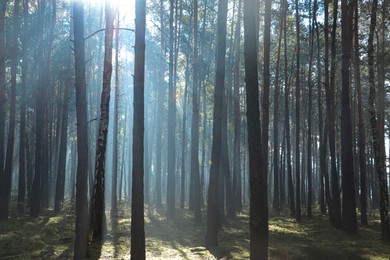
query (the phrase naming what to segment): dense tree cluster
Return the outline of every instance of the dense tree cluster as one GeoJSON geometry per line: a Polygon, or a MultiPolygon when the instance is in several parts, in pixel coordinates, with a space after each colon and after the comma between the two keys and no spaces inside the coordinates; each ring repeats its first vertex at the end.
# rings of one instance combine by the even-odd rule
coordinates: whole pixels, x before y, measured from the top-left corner
{"type": "Polygon", "coordinates": [[[196,223],[206,222],[205,247],[218,247],[218,231],[226,220],[249,208],[251,259],[266,259],[268,243],[268,211],[278,214],[288,213],[299,222],[319,214],[327,214],[332,225],[351,234],[357,234],[359,212],[361,225],[368,225],[368,209],[379,209],[382,240],[390,240],[388,208],[390,139],[389,38],[389,1],[325,0],[266,1],[244,0],[208,0],[114,1],[2,0],[0,8],[0,221],[27,213],[35,219],[50,207],[59,215],[66,204],[74,206],[76,213],[76,235],[75,258],[84,258],[88,251],[88,233],[91,228],[95,240],[102,241],[107,227],[106,210],[111,209],[110,219],[114,228],[119,201],[132,205],[132,238],[132,258],[145,259],[144,203],[163,212],[167,219],[175,221],[178,208],[188,208],[194,215],[196,223]]]}

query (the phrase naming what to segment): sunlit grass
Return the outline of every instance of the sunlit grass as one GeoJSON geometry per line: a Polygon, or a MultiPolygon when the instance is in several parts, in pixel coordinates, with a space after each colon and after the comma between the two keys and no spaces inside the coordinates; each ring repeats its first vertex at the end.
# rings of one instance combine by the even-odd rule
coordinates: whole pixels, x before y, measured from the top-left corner
{"type": "MultiPolygon", "coordinates": [[[[269,223],[269,255],[271,259],[390,259],[390,247],[380,241],[380,226],[377,213],[373,212],[369,214],[371,224],[367,227],[359,227],[359,234],[355,236],[349,236],[345,232],[336,229],[331,226],[326,216],[316,214],[313,220],[305,219],[299,224],[292,218],[284,215],[272,216],[269,223]]],[[[219,246],[209,251],[204,247],[205,225],[205,212],[203,212],[203,221],[200,226],[193,221],[193,212],[177,209],[176,221],[165,220],[165,210],[157,210],[146,205],[145,212],[146,254],[148,259],[219,259],[225,256],[229,259],[249,259],[249,218],[246,211],[234,218],[226,220],[219,232],[219,246]]],[[[0,223],[0,259],[29,259],[33,258],[42,259],[52,258],[69,259],[73,257],[74,225],[74,215],[72,210],[66,209],[64,213],[57,215],[50,211],[46,212],[44,216],[36,219],[31,219],[27,216],[12,218],[6,222],[0,223]]],[[[104,241],[101,245],[91,241],[90,248],[90,259],[128,259],[130,255],[130,209],[126,203],[120,204],[116,228],[111,223],[109,211],[106,212],[108,225],[108,231],[104,241]]]]}

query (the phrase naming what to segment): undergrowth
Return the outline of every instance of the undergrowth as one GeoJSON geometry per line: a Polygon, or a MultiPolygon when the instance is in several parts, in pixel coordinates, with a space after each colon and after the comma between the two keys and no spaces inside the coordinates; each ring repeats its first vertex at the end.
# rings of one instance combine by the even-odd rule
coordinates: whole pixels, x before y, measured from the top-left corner
{"type": "MultiPolygon", "coordinates": [[[[269,226],[269,258],[275,259],[390,259],[390,247],[380,241],[380,226],[378,214],[374,212],[370,215],[370,225],[365,227],[359,227],[359,234],[354,237],[332,227],[329,222],[327,216],[316,214],[313,219],[304,219],[300,224],[287,215],[281,214],[270,217],[269,226]]],[[[204,247],[205,223],[205,216],[203,211],[203,224],[197,225],[193,220],[193,215],[190,211],[177,209],[176,221],[166,220],[164,211],[145,206],[145,227],[147,259],[220,259],[224,257],[228,259],[249,259],[249,219],[247,211],[240,213],[233,219],[226,219],[219,231],[219,246],[209,250],[204,247]]],[[[69,259],[73,258],[74,228],[74,213],[69,204],[60,215],[50,210],[45,211],[42,216],[34,220],[25,215],[21,216],[13,212],[10,219],[5,222],[0,222],[0,259],[69,259]]],[[[130,209],[127,203],[121,203],[116,221],[109,219],[110,215],[107,210],[107,231],[103,244],[90,241],[90,259],[129,259],[130,249],[130,209]]]]}

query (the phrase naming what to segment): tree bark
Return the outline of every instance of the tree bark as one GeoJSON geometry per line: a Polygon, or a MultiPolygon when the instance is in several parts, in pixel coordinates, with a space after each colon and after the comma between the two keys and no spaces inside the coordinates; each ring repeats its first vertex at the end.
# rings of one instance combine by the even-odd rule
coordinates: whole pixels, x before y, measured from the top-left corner
{"type": "Polygon", "coordinates": [[[84,3],[76,0],[73,4],[74,47],[75,57],[76,110],[77,118],[77,169],[76,192],[76,224],[75,228],[76,232],[75,240],[74,259],[81,259],[87,257],[88,247],[88,229],[89,225],[88,210],[88,138],[87,111],[86,84],[85,70],[84,37],[84,3]]]}
{"type": "Polygon", "coordinates": [[[341,155],[343,200],[342,203],[343,207],[342,211],[343,221],[343,225],[346,232],[350,234],[357,234],[357,223],[356,208],[355,189],[354,174],[353,153],[352,124],[351,120],[352,116],[351,110],[350,91],[350,65],[352,45],[353,29],[353,21],[354,5],[356,4],[356,0],[342,0],[342,15],[341,19],[342,27],[342,82],[341,105],[341,155]]]}
{"type": "Polygon", "coordinates": [[[105,177],[105,165],[108,127],[109,121],[109,109],[111,85],[112,67],[112,51],[113,43],[114,13],[110,1],[105,1],[105,15],[106,19],[105,42],[104,64],[103,73],[103,84],[100,107],[100,116],[97,145],[96,148],[95,177],[93,200],[93,236],[95,239],[102,240],[105,223],[104,187],[105,177]]]}
{"type": "Polygon", "coordinates": [[[208,194],[207,213],[206,236],[205,240],[206,248],[210,249],[218,245],[218,204],[221,203],[218,199],[218,187],[220,166],[222,137],[222,117],[224,90],[225,68],[226,40],[227,4],[227,0],[222,0],[218,2],[217,23],[217,31],[216,40],[217,44],[216,65],[216,73],[214,93],[213,131],[212,150],[211,158],[210,175],[208,194]]]}
{"type": "Polygon", "coordinates": [[[135,39],[135,53],[134,76],[134,95],[133,148],[132,158],[133,162],[132,179],[133,180],[132,191],[131,238],[131,259],[138,260],[142,260],[146,258],[145,253],[145,242],[144,219],[144,135],[144,86],[145,64],[145,35],[146,13],[146,4],[145,0],[136,0],[135,6],[136,10],[135,39]]]}

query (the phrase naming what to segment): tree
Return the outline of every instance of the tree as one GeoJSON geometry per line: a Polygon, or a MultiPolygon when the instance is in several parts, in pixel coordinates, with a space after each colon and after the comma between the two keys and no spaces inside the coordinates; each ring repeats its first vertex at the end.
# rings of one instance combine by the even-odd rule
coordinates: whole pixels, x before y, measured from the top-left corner
{"type": "MultiPolygon", "coordinates": [[[[5,104],[6,100],[5,93],[6,90],[5,85],[6,76],[5,72],[6,66],[6,35],[6,12],[8,1],[1,1],[0,4],[0,180],[3,182],[2,180],[4,172],[4,142],[5,120],[5,104]]],[[[1,201],[1,195],[0,198],[1,201]]]]}
{"type": "Polygon", "coordinates": [[[88,198],[87,194],[88,190],[88,154],[87,109],[86,87],[85,66],[84,33],[84,4],[80,1],[74,1],[73,6],[74,45],[75,61],[75,70],[76,102],[77,128],[77,166],[76,189],[76,231],[74,255],[74,259],[82,259],[87,257],[88,247],[88,198]]]}
{"type": "Polygon", "coordinates": [[[26,94],[28,66],[28,50],[27,50],[29,38],[27,32],[28,28],[29,16],[29,0],[23,0],[23,11],[24,33],[22,38],[21,36],[22,50],[22,73],[21,78],[22,84],[21,89],[22,87],[20,110],[20,125],[19,134],[20,138],[19,145],[19,174],[18,197],[18,211],[23,214],[24,210],[24,206],[26,193],[26,94]]]}
{"type": "Polygon", "coordinates": [[[207,214],[206,235],[205,243],[207,248],[212,248],[218,246],[218,204],[223,202],[218,201],[218,181],[221,161],[222,127],[222,117],[224,89],[225,71],[226,38],[227,4],[227,0],[221,0],[218,2],[217,21],[217,29],[216,40],[217,44],[216,51],[217,49],[216,58],[216,71],[214,93],[213,131],[212,148],[209,185],[208,192],[207,214]]]}
{"type": "MultiPolygon", "coordinates": [[[[268,213],[267,190],[267,168],[263,165],[264,161],[262,155],[262,151],[267,150],[262,148],[262,144],[260,122],[258,84],[256,33],[256,5],[255,1],[247,0],[244,3],[244,48],[245,66],[246,88],[246,100],[247,120],[248,138],[249,160],[250,206],[250,218],[249,222],[250,228],[250,255],[251,259],[268,259],[268,213]]],[[[265,5],[271,7],[271,1],[267,1],[265,5]]],[[[270,13],[266,14],[267,17],[270,13]]]]}
{"type": "Polygon", "coordinates": [[[175,161],[176,157],[175,142],[176,118],[176,88],[174,84],[173,77],[173,70],[174,66],[173,62],[174,50],[174,30],[173,26],[174,18],[174,0],[170,0],[169,32],[169,82],[168,105],[168,168],[167,191],[167,219],[175,219],[175,169],[176,168],[175,161]]]}
{"type": "Polygon", "coordinates": [[[301,96],[300,89],[300,24],[299,9],[298,0],[295,0],[295,10],[296,32],[296,62],[295,89],[295,93],[296,109],[295,114],[296,118],[295,123],[295,158],[296,192],[296,208],[295,217],[297,221],[301,221],[301,190],[300,167],[300,136],[300,94],[301,96]]]}
{"type": "Polygon", "coordinates": [[[16,90],[17,86],[16,75],[17,77],[18,45],[19,32],[20,20],[19,14],[20,8],[20,0],[15,0],[14,5],[13,30],[12,41],[11,58],[12,56],[11,65],[11,75],[10,100],[9,123],[7,141],[6,157],[3,182],[2,186],[0,205],[0,220],[4,220],[8,219],[9,204],[11,193],[12,180],[13,162],[13,156],[15,141],[16,107],[16,90]]]}
{"type": "Polygon", "coordinates": [[[135,45],[134,82],[134,110],[133,133],[133,158],[132,181],[133,179],[132,192],[131,237],[131,259],[141,260],[145,259],[145,242],[144,219],[144,85],[145,63],[145,35],[146,13],[146,4],[145,0],[136,0],[135,6],[136,10],[135,45]]]}
{"type": "Polygon", "coordinates": [[[374,64],[374,36],[377,19],[377,8],[378,2],[377,0],[373,0],[371,10],[368,44],[368,70],[369,74],[368,78],[369,84],[369,94],[368,99],[371,131],[372,137],[372,143],[374,155],[375,169],[379,183],[380,203],[381,227],[381,236],[383,241],[389,241],[390,239],[389,221],[388,212],[388,193],[387,180],[386,180],[384,155],[381,148],[378,122],[375,105],[376,92],[374,64]]]}
{"type": "Polygon", "coordinates": [[[201,221],[201,212],[200,189],[199,164],[199,97],[198,84],[199,86],[198,77],[198,63],[199,65],[198,56],[198,1],[194,0],[193,3],[194,14],[193,27],[193,34],[194,50],[193,54],[194,59],[193,68],[193,84],[192,107],[192,116],[191,139],[191,172],[193,184],[193,191],[194,213],[195,222],[200,223],[201,221]]]}
{"type": "Polygon", "coordinates": [[[366,153],[366,137],[363,118],[362,103],[362,97],[360,71],[360,60],[359,41],[359,37],[358,16],[359,18],[358,6],[359,5],[355,4],[354,25],[354,33],[353,37],[354,41],[353,52],[354,79],[356,91],[357,99],[358,121],[358,140],[359,158],[360,180],[360,196],[361,218],[361,225],[368,225],[367,214],[367,176],[366,153]]]}
{"type": "Polygon", "coordinates": [[[109,108],[111,87],[112,65],[112,52],[113,42],[114,20],[114,14],[113,9],[109,0],[106,0],[105,5],[106,28],[105,31],[105,45],[103,79],[103,84],[100,107],[100,117],[97,143],[96,150],[95,175],[95,179],[93,199],[93,237],[101,241],[105,224],[104,188],[105,168],[105,158],[107,142],[107,138],[109,119],[109,108]]]}
{"type": "Polygon", "coordinates": [[[356,0],[342,0],[342,63],[342,82],[341,105],[341,143],[342,155],[341,155],[343,202],[342,200],[343,210],[343,226],[347,233],[353,234],[357,234],[357,224],[356,207],[354,174],[353,153],[352,149],[353,145],[352,134],[352,129],[350,99],[350,67],[353,32],[353,14],[355,10],[354,5],[356,4],[356,0]]]}

